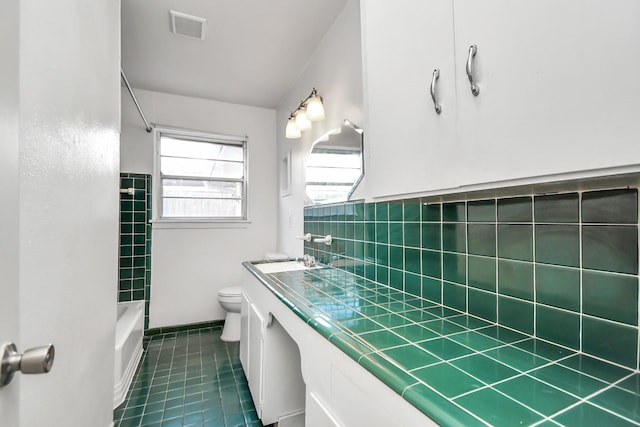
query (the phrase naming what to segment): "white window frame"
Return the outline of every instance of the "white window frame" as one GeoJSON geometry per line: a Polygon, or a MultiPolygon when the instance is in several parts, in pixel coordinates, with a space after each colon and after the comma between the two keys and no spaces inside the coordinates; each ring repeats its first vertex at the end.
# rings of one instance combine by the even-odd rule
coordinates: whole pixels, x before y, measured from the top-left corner
{"type": "Polygon", "coordinates": [[[201,224],[220,225],[230,224],[231,225],[248,223],[248,173],[249,169],[248,162],[248,136],[235,136],[220,134],[163,126],[154,126],[154,155],[152,207],[153,205],[152,223],[157,226],[165,224],[171,228],[172,224],[195,225],[201,224]],[[243,148],[243,155],[242,206],[242,217],[163,217],[162,213],[163,197],[162,174],[160,168],[161,157],[160,152],[160,142],[162,136],[183,139],[191,139],[195,141],[216,143],[240,146],[243,148]]]}

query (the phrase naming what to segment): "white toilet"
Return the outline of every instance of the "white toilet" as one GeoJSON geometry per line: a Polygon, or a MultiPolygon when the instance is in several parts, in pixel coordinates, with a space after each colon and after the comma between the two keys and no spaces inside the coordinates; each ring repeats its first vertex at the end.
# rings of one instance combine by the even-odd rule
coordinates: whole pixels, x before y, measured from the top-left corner
{"type": "Polygon", "coordinates": [[[232,342],[236,342],[240,340],[240,329],[241,319],[240,315],[241,309],[241,287],[227,287],[219,290],[217,299],[219,303],[227,312],[221,336],[221,341],[232,342]]]}

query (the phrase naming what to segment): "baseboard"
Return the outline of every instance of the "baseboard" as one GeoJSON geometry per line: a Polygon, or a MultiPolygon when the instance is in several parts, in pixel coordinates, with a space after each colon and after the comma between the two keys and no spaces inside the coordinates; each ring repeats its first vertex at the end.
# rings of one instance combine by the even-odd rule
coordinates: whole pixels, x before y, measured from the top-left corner
{"type": "Polygon", "coordinates": [[[145,338],[170,333],[181,332],[185,331],[202,329],[215,328],[222,328],[224,321],[222,318],[222,320],[218,320],[188,324],[155,328],[145,330],[144,334],[145,338]]]}
{"type": "Polygon", "coordinates": [[[113,407],[114,409],[121,405],[124,401],[138,366],[142,358],[143,352],[143,347],[142,342],[139,341],[137,346],[123,376],[114,387],[114,400],[113,407]]]}

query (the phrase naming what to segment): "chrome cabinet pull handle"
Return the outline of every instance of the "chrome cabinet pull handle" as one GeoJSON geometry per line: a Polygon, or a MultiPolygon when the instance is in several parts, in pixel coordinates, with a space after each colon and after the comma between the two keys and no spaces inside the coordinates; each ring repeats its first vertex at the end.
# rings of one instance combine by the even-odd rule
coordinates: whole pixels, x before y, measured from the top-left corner
{"type": "Polygon", "coordinates": [[[436,82],[439,78],[439,69],[434,69],[432,77],[432,79],[430,87],[430,92],[432,100],[433,100],[435,112],[440,115],[442,109],[440,104],[437,102],[436,93],[436,82]]]}
{"type": "Polygon", "coordinates": [[[477,46],[474,44],[469,47],[469,51],[466,66],[466,71],[471,87],[471,91],[474,96],[478,96],[480,90],[478,85],[474,82],[473,75],[472,67],[473,63],[473,59],[477,52],[477,46]]]}

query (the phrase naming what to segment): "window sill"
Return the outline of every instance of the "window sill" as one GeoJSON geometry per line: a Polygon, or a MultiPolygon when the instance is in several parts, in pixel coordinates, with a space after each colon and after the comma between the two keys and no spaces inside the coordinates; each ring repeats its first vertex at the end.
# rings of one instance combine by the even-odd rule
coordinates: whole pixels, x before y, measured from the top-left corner
{"type": "Polygon", "coordinates": [[[247,220],[217,220],[195,219],[156,219],[150,221],[152,228],[159,229],[245,229],[250,226],[251,222],[247,220]]]}

